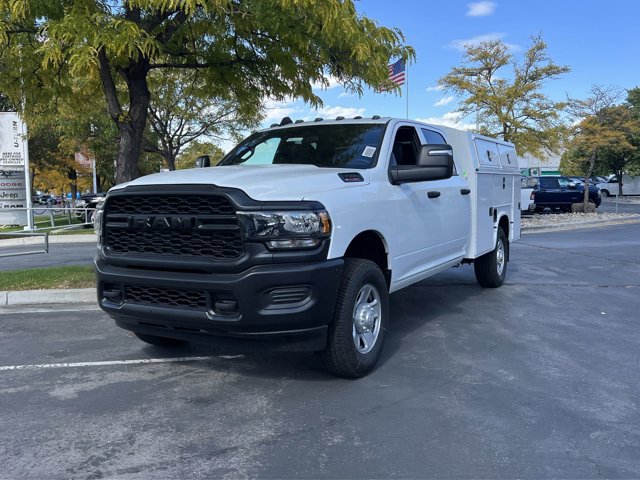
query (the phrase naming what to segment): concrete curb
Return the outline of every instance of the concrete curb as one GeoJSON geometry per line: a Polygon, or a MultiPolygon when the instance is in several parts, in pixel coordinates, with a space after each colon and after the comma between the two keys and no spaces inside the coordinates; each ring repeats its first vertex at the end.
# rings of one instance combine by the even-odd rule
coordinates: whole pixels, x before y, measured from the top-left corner
{"type": "MultiPolygon", "coordinates": [[[[84,234],[82,235],[49,235],[49,244],[85,243],[97,243],[97,236],[94,234],[84,234]]],[[[3,239],[0,236],[0,247],[24,246],[29,245],[44,245],[44,238],[39,236],[37,237],[26,237],[10,239],[3,239]]]]}
{"type": "Polygon", "coordinates": [[[59,289],[37,290],[13,291],[0,291],[0,308],[22,305],[55,304],[79,304],[96,303],[97,294],[95,288],[86,288],[82,289],[59,289]]]}
{"type": "Polygon", "coordinates": [[[640,223],[640,215],[636,215],[618,219],[604,220],[592,220],[560,225],[552,224],[537,226],[524,227],[520,230],[522,234],[561,231],[589,228],[594,228],[604,226],[614,225],[633,224],[640,223]]]}

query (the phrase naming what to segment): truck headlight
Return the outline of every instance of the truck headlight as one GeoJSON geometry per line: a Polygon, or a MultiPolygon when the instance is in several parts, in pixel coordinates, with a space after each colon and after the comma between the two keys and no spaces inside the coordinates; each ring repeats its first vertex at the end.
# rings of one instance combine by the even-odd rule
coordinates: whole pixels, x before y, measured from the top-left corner
{"type": "Polygon", "coordinates": [[[96,234],[100,237],[102,233],[103,219],[104,212],[103,207],[104,202],[99,202],[96,207],[94,218],[94,230],[96,234]]]}
{"type": "Polygon", "coordinates": [[[319,211],[238,211],[238,218],[246,239],[250,241],[262,241],[272,250],[316,248],[324,238],[330,237],[331,232],[331,221],[329,215],[325,210],[319,211]]]}

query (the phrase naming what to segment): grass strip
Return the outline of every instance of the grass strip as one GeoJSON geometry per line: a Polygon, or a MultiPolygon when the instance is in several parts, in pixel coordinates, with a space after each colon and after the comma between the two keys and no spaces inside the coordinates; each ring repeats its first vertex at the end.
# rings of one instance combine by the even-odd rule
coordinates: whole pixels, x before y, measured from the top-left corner
{"type": "Polygon", "coordinates": [[[95,287],[95,273],[92,265],[79,265],[77,266],[71,266],[25,269],[18,270],[0,271],[0,290],[8,291],[29,290],[63,288],[82,288],[95,287]]]}

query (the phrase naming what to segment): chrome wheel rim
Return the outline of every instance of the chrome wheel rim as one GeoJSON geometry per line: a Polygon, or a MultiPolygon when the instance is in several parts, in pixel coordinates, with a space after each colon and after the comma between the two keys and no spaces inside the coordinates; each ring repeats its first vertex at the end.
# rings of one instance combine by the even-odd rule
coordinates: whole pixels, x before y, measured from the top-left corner
{"type": "Polygon", "coordinates": [[[381,309],[380,296],[376,287],[371,284],[365,284],[359,291],[357,295],[353,312],[353,329],[352,331],[353,341],[357,351],[362,354],[366,354],[372,350],[376,343],[380,332],[381,324],[381,309]]]}
{"type": "Polygon", "coordinates": [[[498,239],[496,251],[496,260],[497,272],[500,277],[503,272],[505,264],[505,250],[503,242],[501,239],[498,239]]]}

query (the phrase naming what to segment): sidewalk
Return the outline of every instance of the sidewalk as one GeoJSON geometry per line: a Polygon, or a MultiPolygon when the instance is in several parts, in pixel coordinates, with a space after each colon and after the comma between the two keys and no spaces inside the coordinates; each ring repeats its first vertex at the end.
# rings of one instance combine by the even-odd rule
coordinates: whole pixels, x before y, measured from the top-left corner
{"type": "Polygon", "coordinates": [[[625,196],[617,198],[616,196],[610,196],[605,199],[602,200],[605,202],[614,204],[617,200],[618,203],[633,204],[640,204],[640,196],[625,196]]]}
{"type": "MultiPolygon", "coordinates": [[[[97,243],[97,236],[94,234],[82,234],[80,235],[49,235],[49,244],[82,243],[97,243]]],[[[35,236],[33,237],[27,237],[7,239],[0,238],[0,247],[24,246],[29,245],[44,245],[44,237],[40,236],[35,236]]]]}
{"type": "Polygon", "coordinates": [[[4,307],[8,307],[26,305],[51,304],[88,304],[97,303],[97,294],[95,288],[86,288],[82,289],[59,289],[37,290],[13,291],[0,291],[0,310],[4,307]]]}
{"type": "Polygon", "coordinates": [[[577,220],[574,219],[568,220],[568,215],[570,219],[573,214],[551,214],[544,215],[544,219],[549,221],[546,223],[539,223],[532,225],[522,226],[521,231],[522,234],[570,230],[585,228],[593,228],[597,227],[640,223],[640,215],[626,214],[609,215],[605,214],[601,214],[604,218],[599,219],[577,220]]]}

